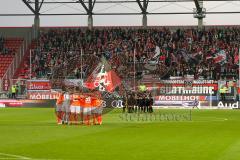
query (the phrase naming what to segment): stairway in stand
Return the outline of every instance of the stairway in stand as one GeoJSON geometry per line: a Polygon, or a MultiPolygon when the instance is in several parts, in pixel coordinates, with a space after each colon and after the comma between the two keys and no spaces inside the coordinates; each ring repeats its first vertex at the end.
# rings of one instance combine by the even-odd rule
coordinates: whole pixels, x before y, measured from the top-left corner
{"type": "Polygon", "coordinates": [[[19,66],[14,75],[14,79],[19,79],[17,78],[24,79],[29,79],[30,77],[30,50],[32,50],[36,48],[37,47],[37,43],[36,41],[32,41],[32,42],[28,47],[22,60],[22,61],[19,66]]]}

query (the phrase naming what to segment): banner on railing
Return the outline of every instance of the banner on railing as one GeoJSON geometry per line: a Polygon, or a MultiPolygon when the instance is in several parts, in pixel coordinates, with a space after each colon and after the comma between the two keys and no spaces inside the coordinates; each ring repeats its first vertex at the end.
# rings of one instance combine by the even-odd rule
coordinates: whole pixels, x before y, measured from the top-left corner
{"type": "Polygon", "coordinates": [[[54,108],[55,106],[56,100],[37,100],[21,99],[3,99],[1,100],[0,98],[0,108],[11,107],[32,107],[30,108],[34,107],[49,108],[49,107],[54,108]]]}
{"type": "Polygon", "coordinates": [[[190,95],[197,96],[195,95],[202,96],[208,96],[210,95],[215,96],[217,95],[218,87],[218,82],[216,81],[208,81],[204,80],[200,81],[191,81],[190,87],[186,87],[186,81],[182,80],[162,80],[164,81],[160,81],[157,83],[145,83],[146,86],[148,91],[152,92],[155,95],[190,95]]]}
{"type": "Polygon", "coordinates": [[[27,96],[28,99],[37,100],[47,100],[54,99],[58,99],[59,95],[59,92],[54,91],[50,91],[51,90],[47,91],[28,91],[27,96]]]}
{"type": "Polygon", "coordinates": [[[27,89],[30,90],[50,90],[51,88],[51,84],[49,80],[28,80],[27,83],[27,89]]]}

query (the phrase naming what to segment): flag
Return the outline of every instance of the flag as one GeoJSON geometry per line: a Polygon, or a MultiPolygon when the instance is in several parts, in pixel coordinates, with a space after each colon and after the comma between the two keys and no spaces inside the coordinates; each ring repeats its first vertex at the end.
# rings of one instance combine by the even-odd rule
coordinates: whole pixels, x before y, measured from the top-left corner
{"type": "Polygon", "coordinates": [[[87,79],[85,83],[84,81],[84,86],[89,89],[93,89],[96,88],[94,84],[94,82],[97,78],[98,74],[100,70],[101,65],[99,64],[93,71],[89,77],[87,79]]]}
{"type": "Polygon", "coordinates": [[[155,51],[155,55],[152,57],[155,58],[160,55],[160,50],[159,46],[156,46],[155,51]]]}
{"type": "Polygon", "coordinates": [[[117,86],[118,87],[121,83],[121,79],[117,76],[116,72],[113,71],[113,70],[109,70],[111,71],[107,72],[107,76],[106,79],[107,77],[107,82],[109,82],[107,86],[106,85],[106,90],[109,92],[113,92],[117,86]]]}
{"type": "Polygon", "coordinates": [[[220,50],[215,56],[214,58],[213,58],[215,63],[221,63],[222,64],[226,62],[226,52],[224,50],[220,50]]]}
{"type": "Polygon", "coordinates": [[[213,56],[209,54],[206,56],[206,60],[212,59],[213,57],[213,56]]]}
{"type": "Polygon", "coordinates": [[[121,80],[120,79],[117,75],[113,70],[111,70],[107,72],[105,70],[104,65],[102,65],[101,69],[98,68],[93,71],[99,70],[99,73],[94,72],[90,75],[85,83],[84,83],[86,88],[93,89],[98,88],[99,91],[104,91],[113,92],[115,88],[121,84],[121,80]]]}
{"type": "Polygon", "coordinates": [[[182,55],[183,59],[184,57],[185,62],[189,62],[190,58],[190,57],[186,50],[184,49],[180,49],[178,52],[178,54],[182,55]]]}
{"type": "Polygon", "coordinates": [[[239,64],[239,56],[240,55],[236,54],[234,56],[234,64],[240,65],[239,64]]]}
{"type": "Polygon", "coordinates": [[[148,65],[148,63],[144,65],[144,68],[148,70],[153,71],[157,69],[157,68],[156,64],[150,63],[148,65]]]}
{"type": "Polygon", "coordinates": [[[171,52],[171,56],[172,62],[173,62],[177,63],[178,61],[176,56],[172,53],[171,52]]]}

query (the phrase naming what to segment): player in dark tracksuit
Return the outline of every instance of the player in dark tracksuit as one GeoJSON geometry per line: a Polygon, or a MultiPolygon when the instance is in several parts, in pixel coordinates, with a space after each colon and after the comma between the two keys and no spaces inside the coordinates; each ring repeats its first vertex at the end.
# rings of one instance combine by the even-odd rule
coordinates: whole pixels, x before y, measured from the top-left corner
{"type": "Polygon", "coordinates": [[[152,109],[153,104],[153,100],[154,101],[152,96],[151,95],[150,93],[149,100],[149,113],[152,113],[153,111],[153,107],[152,109]]]}
{"type": "Polygon", "coordinates": [[[129,95],[128,104],[128,112],[131,113],[132,113],[134,108],[135,100],[133,96],[134,95],[129,95]]]}
{"type": "Polygon", "coordinates": [[[140,100],[140,95],[136,95],[136,100],[135,98],[136,102],[137,103],[135,103],[137,107],[137,111],[140,112],[141,111],[140,100]]]}
{"type": "Polygon", "coordinates": [[[141,112],[144,112],[144,97],[141,95],[139,99],[139,104],[141,112]]]}
{"type": "Polygon", "coordinates": [[[146,110],[146,112],[149,112],[150,100],[148,95],[145,100],[146,110]]]}
{"type": "Polygon", "coordinates": [[[146,99],[145,95],[143,95],[142,100],[143,112],[145,113],[147,110],[147,97],[146,99]]]}
{"type": "Polygon", "coordinates": [[[123,99],[123,113],[125,113],[126,109],[127,107],[128,109],[128,97],[126,95],[123,99]]]}
{"type": "Polygon", "coordinates": [[[137,94],[135,92],[134,97],[134,111],[135,113],[138,112],[138,107],[137,94]]]}

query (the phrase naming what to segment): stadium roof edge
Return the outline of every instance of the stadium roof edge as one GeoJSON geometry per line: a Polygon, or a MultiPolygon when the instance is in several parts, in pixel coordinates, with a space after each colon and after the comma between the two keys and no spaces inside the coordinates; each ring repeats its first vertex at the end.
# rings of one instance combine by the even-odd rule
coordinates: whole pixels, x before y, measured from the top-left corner
{"type": "MultiPolygon", "coordinates": [[[[135,26],[94,26],[94,28],[132,28],[136,27],[138,28],[142,28],[142,26],[137,26],[137,25],[135,26]]],[[[89,28],[86,26],[42,26],[39,28],[89,28]]],[[[198,27],[195,25],[167,25],[163,26],[159,25],[150,25],[152,26],[147,26],[151,28],[152,27],[171,27],[169,28],[174,27],[198,27]]],[[[240,25],[205,25],[205,27],[240,27],[240,25]]],[[[32,26],[0,26],[0,28],[32,28],[32,26]]]]}

